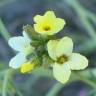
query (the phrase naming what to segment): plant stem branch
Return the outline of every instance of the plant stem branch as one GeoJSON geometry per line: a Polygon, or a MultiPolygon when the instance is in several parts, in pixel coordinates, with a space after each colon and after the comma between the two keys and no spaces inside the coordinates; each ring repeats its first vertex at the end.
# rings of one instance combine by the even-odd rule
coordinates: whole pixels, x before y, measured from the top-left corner
{"type": "MultiPolygon", "coordinates": [[[[96,41],[96,37],[95,30],[91,24],[88,19],[89,19],[88,16],[88,14],[91,14],[80,4],[79,3],[78,1],[80,0],[66,0],[67,4],[74,8],[74,9],[78,15],[78,16],[81,20],[81,22],[85,28],[87,32],[90,36],[90,37],[96,41]],[[86,12],[86,10],[87,11],[87,15],[86,12]]],[[[92,14],[91,15],[92,17],[92,14]]]]}
{"type": "Polygon", "coordinates": [[[0,32],[2,36],[3,36],[6,41],[8,41],[11,36],[9,32],[7,31],[1,19],[0,20],[0,32]]]}
{"type": "Polygon", "coordinates": [[[96,89],[96,83],[93,82],[79,73],[80,72],[73,72],[75,76],[76,75],[78,78],[78,79],[86,83],[95,89],[96,89]]]}
{"type": "Polygon", "coordinates": [[[46,96],[56,96],[59,91],[64,87],[64,85],[58,82],[52,87],[51,91],[50,89],[46,96]]]}
{"type": "Polygon", "coordinates": [[[74,50],[77,52],[80,52],[85,54],[89,54],[94,51],[96,50],[96,43],[95,45],[96,40],[95,42],[92,38],[92,40],[88,40],[82,44],[77,46],[78,47],[74,50]]]}
{"type": "Polygon", "coordinates": [[[8,69],[4,74],[4,78],[2,90],[2,96],[7,96],[7,91],[6,93],[7,89],[6,91],[7,87],[8,80],[9,74],[8,70],[9,71],[8,69]]]}

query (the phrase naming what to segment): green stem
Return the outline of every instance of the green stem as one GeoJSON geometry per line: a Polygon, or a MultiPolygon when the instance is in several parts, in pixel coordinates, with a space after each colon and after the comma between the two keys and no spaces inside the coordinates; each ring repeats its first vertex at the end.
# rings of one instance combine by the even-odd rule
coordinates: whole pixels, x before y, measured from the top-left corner
{"type": "Polygon", "coordinates": [[[96,89],[94,89],[90,91],[87,93],[87,96],[92,96],[96,96],[94,95],[93,94],[95,93],[96,94],[96,90],[96,89]]]}
{"type": "Polygon", "coordinates": [[[96,14],[93,13],[88,10],[86,10],[86,16],[92,20],[94,22],[96,22],[96,14]]]}
{"type": "Polygon", "coordinates": [[[42,68],[42,67],[38,68],[36,70],[32,71],[32,74],[38,76],[43,76],[51,78],[53,78],[53,75],[51,70],[42,68]]]}
{"type": "Polygon", "coordinates": [[[96,43],[95,45],[96,39],[96,35],[95,30],[91,23],[90,24],[89,19],[93,21],[94,22],[95,22],[96,16],[96,15],[91,12],[83,7],[79,2],[79,0],[66,0],[67,4],[71,6],[73,9],[74,7],[74,9],[78,15],[78,16],[81,20],[81,22],[89,35],[92,39],[90,40],[92,41],[85,42],[87,43],[80,45],[82,46],[78,46],[80,47],[79,50],[76,51],[81,51],[87,53],[87,55],[90,51],[91,52],[96,49],[96,43]],[[93,42],[95,43],[92,43],[93,42]]]}
{"type": "Polygon", "coordinates": [[[82,5],[79,4],[78,0],[66,0],[67,3],[74,8],[74,9],[78,15],[79,19],[80,18],[83,25],[92,39],[94,39],[96,42],[96,37],[95,30],[91,24],[90,23],[88,19],[89,19],[87,15],[88,15],[88,10],[86,15],[86,10],[84,9],[82,5]]]}
{"type": "Polygon", "coordinates": [[[80,72],[73,72],[75,76],[76,75],[78,78],[78,79],[86,83],[95,89],[96,89],[96,83],[93,82],[79,73],[80,72]]]}
{"type": "Polygon", "coordinates": [[[82,23],[86,29],[86,30],[90,36],[94,41],[96,41],[96,37],[95,30],[91,24],[87,19],[88,18],[84,17],[80,16],[83,17],[81,19],[82,23]]]}
{"type": "Polygon", "coordinates": [[[58,82],[57,82],[47,94],[46,96],[56,96],[59,91],[64,87],[64,85],[58,82]]]}
{"type": "Polygon", "coordinates": [[[2,91],[2,96],[7,96],[7,92],[6,92],[8,80],[9,75],[9,71],[8,73],[9,70],[7,70],[4,75],[4,78],[2,91]]]}
{"type": "Polygon", "coordinates": [[[75,51],[80,52],[85,54],[89,54],[94,51],[96,50],[96,43],[95,45],[96,40],[95,42],[92,38],[92,40],[88,40],[82,44],[78,46],[77,47],[75,51]]]}
{"type": "Polygon", "coordinates": [[[8,41],[11,36],[9,32],[7,31],[1,19],[0,20],[0,32],[2,36],[3,36],[6,41],[8,41]]]}
{"type": "MultiPolygon", "coordinates": [[[[73,71],[74,76],[78,78],[76,80],[80,80],[88,84],[88,85],[90,85],[92,88],[96,89],[96,84],[87,78],[85,77],[78,72],[75,72],[73,71]]],[[[64,87],[64,85],[58,82],[58,83],[57,83],[52,87],[52,89],[48,92],[46,96],[56,96],[60,90],[64,87]]],[[[70,82],[72,82],[71,80],[70,82]]],[[[74,79],[75,80],[75,79],[74,79]]]]}
{"type": "Polygon", "coordinates": [[[0,7],[7,6],[5,5],[10,4],[15,1],[17,0],[7,0],[9,1],[5,0],[0,0],[0,7]]]}

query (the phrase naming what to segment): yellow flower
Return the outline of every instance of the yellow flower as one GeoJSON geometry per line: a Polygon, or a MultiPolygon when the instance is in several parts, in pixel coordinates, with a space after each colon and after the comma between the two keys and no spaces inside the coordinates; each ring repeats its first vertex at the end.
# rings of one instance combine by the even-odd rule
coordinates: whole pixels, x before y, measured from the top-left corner
{"type": "Polygon", "coordinates": [[[68,80],[70,76],[71,72],[71,70],[78,70],[86,68],[88,65],[88,61],[86,57],[81,55],[77,53],[72,53],[73,49],[73,43],[71,39],[72,38],[66,37],[61,38],[63,39],[57,40],[50,40],[47,45],[49,56],[55,61],[53,65],[53,74],[56,79],[62,83],[66,83],[68,80]]]}
{"type": "Polygon", "coordinates": [[[35,31],[43,35],[52,35],[58,32],[62,29],[63,29],[64,25],[65,25],[65,21],[64,20],[60,18],[56,18],[56,17],[53,11],[48,11],[43,15],[45,16],[37,15],[34,17],[34,20],[36,24],[34,24],[35,31]]]}
{"type": "Polygon", "coordinates": [[[21,72],[24,73],[29,72],[33,70],[35,66],[36,65],[29,61],[27,62],[23,64],[22,64],[21,68],[21,72]]]}

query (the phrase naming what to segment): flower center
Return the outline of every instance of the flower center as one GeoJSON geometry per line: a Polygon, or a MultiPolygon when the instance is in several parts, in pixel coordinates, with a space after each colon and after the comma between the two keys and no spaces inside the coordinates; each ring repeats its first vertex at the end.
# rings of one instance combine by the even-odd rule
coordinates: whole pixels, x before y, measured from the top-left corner
{"type": "Polygon", "coordinates": [[[68,57],[64,55],[62,57],[61,55],[58,59],[57,57],[57,62],[61,64],[62,64],[68,61],[68,57]]]}
{"type": "Polygon", "coordinates": [[[50,26],[45,26],[43,27],[44,31],[49,31],[51,29],[50,26]]]}

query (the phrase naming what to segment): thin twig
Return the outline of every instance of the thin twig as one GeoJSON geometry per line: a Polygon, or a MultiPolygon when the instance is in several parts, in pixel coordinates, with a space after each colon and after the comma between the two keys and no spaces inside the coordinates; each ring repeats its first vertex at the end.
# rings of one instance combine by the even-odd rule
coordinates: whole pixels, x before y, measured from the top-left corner
{"type": "Polygon", "coordinates": [[[51,91],[50,89],[46,96],[56,96],[59,91],[64,87],[64,85],[58,82],[52,87],[51,91]]]}
{"type": "Polygon", "coordinates": [[[7,42],[8,40],[11,36],[9,32],[7,31],[1,19],[0,20],[0,33],[4,38],[7,42]]]}
{"type": "Polygon", "coordinates": [[[66,0],[67,4],[74,8],[74,9],[78,15],[78,16],[81,20],[81,22],[85,28],[87,32],[90,36],[90,37],[96,41],[96,35],[95,30],[91,24],[88,19],[89,19],[87,15],[88,15],[88,10],[86,15],[86,11],[84,7],[80,4],[78,0],[66,0]]]}
{"type": "Polygon", "coordinates": [[[2,96],[7,96],[7,89],[6,91],[7,87],[8,79],[9,75],[9,71],[8,73],[9,70],[7,70],[4,75],[4,78],[2,90],[2,96]]]}
{"type": "Polygon", "coordinates": [[[86,83],[95,89],[96,89],[96,83],[92,82],[92,81],[85,77],[81,74],[78,72],[73,72],[78,78],[80,80],[86,83]]]}

